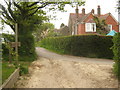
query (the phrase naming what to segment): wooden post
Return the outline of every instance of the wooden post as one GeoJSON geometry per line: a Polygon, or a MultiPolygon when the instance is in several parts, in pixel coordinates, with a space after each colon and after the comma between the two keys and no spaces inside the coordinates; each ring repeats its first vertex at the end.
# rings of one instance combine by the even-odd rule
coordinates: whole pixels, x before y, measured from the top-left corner
{"type": "Polygon", "coordinates": [[[11,52],[9,48],[9,63],[12,63],[11,52]]]}
{"type": "Polygon", "coordinates": [[[18,66],[18,44],[17,46],[18,40],[18,26],[16,22],[15,27],[15,41],[16,45],[15,46],[16,58],[16,63],[18,66]]]}

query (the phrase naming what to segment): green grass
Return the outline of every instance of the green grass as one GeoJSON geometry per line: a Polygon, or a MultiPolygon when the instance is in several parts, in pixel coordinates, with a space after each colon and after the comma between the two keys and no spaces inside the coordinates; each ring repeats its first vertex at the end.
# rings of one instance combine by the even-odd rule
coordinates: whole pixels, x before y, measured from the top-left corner
{"type": "MultiPolygon", "coordinates": [[[[25,62],[29,61],[30,61],[30,62],[35,60],[36,59],[38,58],[35,56],[31,56],[33,55],[29,56],[20,56],[18,57],[19,61],[27,61],[25,62]]],[[[7,55],[3,55],[2,57],[4,62],[5,61],[9,61],[9,55],[5,54],[7,55]]],[[[13,59],[12,57],[12,61],[16,61],[13,59]]]]}
{"type": "Polygon", "coordinates": [[[8,80],[8,78],[14,71],[15,70],[15,66],[14,65],[7,62],[4,62],[3,60],[2,65],[2,83],[4,83],[7,78],[8,80]]]}
{"type": "MultiPolygon", "coordinates": [[[[7,78],[8,80],[8,78],[14,71],[16,69],[14,65],[9,63],[10,62],[4,61],[2,63],[2,83],[4,83],[7,78]]],[[[21,70],[20,75],[27,74],[28,72],[28,67],[30,66],[31,62],[25,61],[20,61],[19,64],[21,65],[20,70],[20,72],[21,70]]],[[[13,63],[15,63],[14,61],[13,63]]]]}
{"type": "MultiPolygon", "coordinates": [[[[4,83],[6,79],[8,79],[9,76],[13,73],[16,68],[17,67],[13,64],[16,63],[14,59],[10,65],[9,61],[8,57],[9,59],[8,55],[4,55],[2,61],[2,83],[4,83]]],[[[28,74],[28,68],[33,60],[33,58],[32,57],[24,56],[20,58],[19,59],[18,63],[20,64],[20,75],[28,74]]]]}

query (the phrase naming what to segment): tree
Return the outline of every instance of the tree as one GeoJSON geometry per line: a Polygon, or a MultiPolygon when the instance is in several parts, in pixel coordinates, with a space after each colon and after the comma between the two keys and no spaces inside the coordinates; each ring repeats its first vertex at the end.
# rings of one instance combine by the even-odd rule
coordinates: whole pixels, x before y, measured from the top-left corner
{"type": "Polygon", "coordinates": [[[94,15],[94,20],[96,24],[96,30],[98,34],[105,34],[106,35],[108,33],[109,29],[108,30],[107,25],[104,18],[103,20],[102,18],[102,20],[95,16],[94,15]]]}
{"type": "Polygon", "coordinates": [[[61,28],[66,25],[63,23],[61,23],[60,28],[61,28]]]}
{"type": "Polygon", "coordinates": [[[32,34],[33,32],[34,31],[35,31],[37,26],[42,23],[43,20],[46,20],[46,17],[42,15],[46,15],[45,14],[43,10],[39,10],[35,13],[34,14],[35,10],[33,8],[37,6],[38,5],[36,5],[32,7],[27,7],[30,6],[28,5],[32,3],[28,2],[21,2],[18,4],[14,2],[14,5],[17,7],[13,8],[12,7],[12,2],[8,2],[8,4],[6,1],[7,7],[8,5],[7,10],[4,6],[0,5],[2,6],[2,10],[3,10],[1,19],[12,28],[15,33],[15,23],[18,23],[18,39],[21,43],[21,47],[19,49],[19,54],[22,55],[29,56],[33,55],[33,57],[36,57],[35,50],[34,38],[32,34]]]}
{"type": "Polygon", "coordinates": [[[36,42],[37,42],[46,37],[47,37],[48,33],[49,33],[54,29],[54,25],[51,23],[42,23],[34,33],[35,38],[36,42]]]}
{"type": "MultiPolygon", "coordinates": [[[[46,20],[45,13],[42,9],[43,8],[49,6],[50,6],[49,10],[57,10],[64,11],[64,6],[67,4],[71,4],[69,5],[74,6],[72,2],[45,2],[41,0],[37,2],[13,2],[10,0],[8,1],[10,2],[5,1],[7,6],[7,8],[6,8],[2,5],[0,3],[0,8],[2,13],[2,17],[1,18],[4,22],[5,23],[9,25],[13,30],[15,33],[15,23],[18,23],[18,34],[19,32],[18,38],[21,43],[21,47],[19,49],[19,53],[22,55],[33,56],[35,55],[35,51],[34,38],[32,34],[36,29],[37,25],[41,24],[44,21],[42,20],[46,20]]],[[[80,6],[84,4],[85,3],[80,0],[78,0],[80,1],[76,3],[80,6]]]]}

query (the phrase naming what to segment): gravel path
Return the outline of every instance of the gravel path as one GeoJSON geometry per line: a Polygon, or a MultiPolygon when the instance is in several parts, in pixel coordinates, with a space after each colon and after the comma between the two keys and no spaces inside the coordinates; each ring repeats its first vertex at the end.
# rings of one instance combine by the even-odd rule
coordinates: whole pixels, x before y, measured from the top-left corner
{"type": "Polygon", "coordinates": [[[29,71],[30,75],[28,75],[20,77],[20,80],[16,83],[16,87],[19,88],[117,88],[118,86],[118,82],[112,72],[112,66],[113,62],[110,60],[105,59],[101,59],[87,58],[79,57],[64,55],[59,55],[46,50],[47,49],[40,48],[36,48],[37,53],[39,56],[38,60],[34,61],[31,65],[29,69],[29,71]]]}

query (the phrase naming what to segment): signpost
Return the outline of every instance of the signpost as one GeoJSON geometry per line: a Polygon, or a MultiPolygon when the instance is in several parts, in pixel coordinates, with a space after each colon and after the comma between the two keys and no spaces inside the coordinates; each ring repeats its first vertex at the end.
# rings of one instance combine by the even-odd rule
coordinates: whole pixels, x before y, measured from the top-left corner
{"type": "MultiPolygon", "coordinates": [[[[18,46],[21,46],[21,44],[22,43],[18,42],[18,27],[16,22],[15,27],[15,42],[9,42],[9,44],[10,48],[15,48],[15,57],[16,63],[18,66],[18,46]]],[[[12,56],[11,51],[13,49],[9,49],[9,61],[11,64],[12,59],[11,61],[12,58],[11,57],[11,54],[12,56]]]]}
{"type": "Polygon", "coordinates": [[[16,58],[16,63],[18,66],[18,25],[19,24],[15,23],[15,46],[16,58]]]}
{"type": "Polygon", "coordinates": [[[15,43],[17,42],[10,42],[9,44],[11,48],[15,48],[17,46],[21,46],[21,43],[19,42],[15,43]]]}

